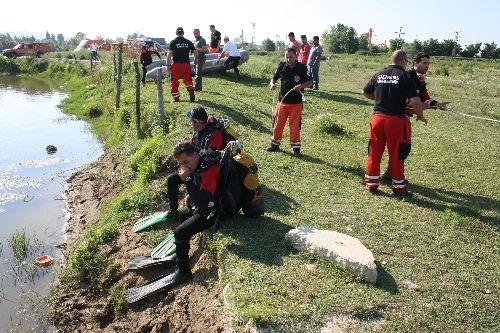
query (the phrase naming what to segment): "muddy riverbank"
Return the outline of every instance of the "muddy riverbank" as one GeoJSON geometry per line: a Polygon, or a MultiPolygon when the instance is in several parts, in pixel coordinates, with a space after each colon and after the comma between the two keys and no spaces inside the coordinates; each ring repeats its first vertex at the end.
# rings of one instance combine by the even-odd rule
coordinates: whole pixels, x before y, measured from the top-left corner
{"type": "MultiPolygon", "coordinates": [[[[109,279],[101,284],[83,285],[70,284],[58,289],[51,315],[54,325],[62,332],[225,332],[222,309],[221,292],[217,282],[217,268],[209,253],[205,252],[194,269],[194,280],[187,285],[179,287],[167,293],[158,294],[136,304],[128,305],[123,303],[123,291],[127,288],[140,285],[153,278],[170,272],[171,270],[156,268],[135,273],[126,271],[126,264],[132,256],[148,254],[150,250],[146,243],[144,234],[133,233],[131,226],[134,221],[129,221],[120,228],[118,237],[115,241],[101,249],[102,253],[114,263],[113,270],[108,274],[109,279]],[[109,284],[123,286],[110,292],[109,284]]],[[[108,151],[98,161],[75,173],[69,180],[65,193],[69,215],[67,231],[67,243],[64,250],[66,256],[83,237],[87,228],[95,222],[103,203],[118,193],[125,184],[123,168],[117,151],[108,151]]],[[[192,244],[195,249],[199,239],[194,239],[192,244]]],[[[171,223],[164,228],[174,228],[171,223]]]]}

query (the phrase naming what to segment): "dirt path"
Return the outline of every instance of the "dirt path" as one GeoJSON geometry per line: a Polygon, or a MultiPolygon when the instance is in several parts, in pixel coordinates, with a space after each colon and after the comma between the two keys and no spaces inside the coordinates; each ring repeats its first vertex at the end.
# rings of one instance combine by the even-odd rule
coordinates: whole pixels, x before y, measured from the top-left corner
{"type": "MultiPolygon", "coordinates": [[[[217,282],[217,268],[205,253],[194,269],[194,280],[189,284],[175,289],[167,293],[158,294],[138,303],[127,306],[118,314],[114,313],[112,304],[113,300],[109,295],[109,288],[91,285],[82,285],[70,290],[61,290],[55,300],[52,317],[55,325],[61,332],[205,332],[225,332],[222,309],[221,292],[217,282]]],[[[93,223],[103,202],[120,191],[123,180],[112,176],[122,174],[120,165],[115,162],[118,158],[116,152],[107,152],[97,162],[74,174],[68,181],[69,185],[65,192],[70,216],[67,229],[68,239],[65,253],[69,253],[78,240],[82,238],[86,228],[93,223]]],[[[113,281],[119,283],[127,288],[140,285],[153,278],[163,274],[170,273],[172,269],[154,269],[139,271],[140,274],[126,271],[124,266],[132,256],[147,254],[150,250],[144,240],[145,236],[131,231],[131,220],[120,231],[116,241],[103,249],[103,254],[112,260],[116,265],[113,281]]],[[[194,248],[199,239],[194,239],[192,244],[194,248]]]]}

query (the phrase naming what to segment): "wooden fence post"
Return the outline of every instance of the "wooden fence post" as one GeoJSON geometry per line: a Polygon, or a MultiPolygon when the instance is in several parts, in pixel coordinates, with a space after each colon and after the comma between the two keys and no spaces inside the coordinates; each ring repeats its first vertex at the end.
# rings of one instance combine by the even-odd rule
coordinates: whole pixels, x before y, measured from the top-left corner
{"type": "Polygon", "coordinates": [[[158,114],[162,128],[164,133],[167,133],[167,127],[166,116],[164,110],[163,89],[163,74],[161,66],[157,68],[157,88],[158,110],[158,114]]]}
{"type": "Polygon", "coordinates": [[[93,66],[93,55],[91,52],[90,63],[90,69],[92,72],[93,66]]]}
{"type": "Polygon", "coordinates": [[[118,46],[118,61],[116,89],[115,108],[119,110],[120,104],[121,93],[122,73],[122,61],[123,43],[119,43],[118,46]]]}
{"type": "Polygon", "coordinates": [[[140,128],[140,79],[138,62],[136,61],[132,64],[134,64],[135,74],[135,78],[136,98],[136,109],[135,107],[136,115],[136,127],[137,137],[139,138],[141,133],[140,128]]]}
{"type": "Polygon", "coordinates": [[[113,55],[113,66],[114,64],[113,73],[113,82],[116,82],[117,80],[117,69],[116,56],[116,52],[114,52],[113,55]]]}

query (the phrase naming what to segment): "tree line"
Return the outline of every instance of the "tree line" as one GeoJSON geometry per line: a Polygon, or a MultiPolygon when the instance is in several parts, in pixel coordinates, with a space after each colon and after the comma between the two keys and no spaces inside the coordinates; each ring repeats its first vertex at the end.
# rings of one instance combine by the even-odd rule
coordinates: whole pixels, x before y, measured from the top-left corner
{"type": "Polygon", "coordinates": [[[29,36],[21,36],[23,37],[12,36],[8,33],[4,34],[0,34],[0,51],[5,50],[3,49],[11,48],[18,44],[22,42],[46,42],[50,44],[53,51],[71,51],[75,49],[82,39],[86,38],[85,34],[81,32],[76,33],[74,36],[68,39],[65,39],[64,35],[59,33],[57,34],[52,33],[52,34],[47,31],[44,39],[36,39],[33,35],[29,36]]]}

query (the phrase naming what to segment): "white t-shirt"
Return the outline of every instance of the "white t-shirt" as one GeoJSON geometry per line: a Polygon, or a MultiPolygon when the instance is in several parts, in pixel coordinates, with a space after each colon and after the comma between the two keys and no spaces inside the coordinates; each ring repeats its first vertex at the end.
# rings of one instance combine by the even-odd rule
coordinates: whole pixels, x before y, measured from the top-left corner
{"type": "Polygon", "coordinates": [[[92,43],[91,46],[91,50],[92,52],[96,52],[98,48],[97,44],[96,43],[92,43]]]}
{"type": "Polygon", "coordinates": [[[223,52],[227,52],[229,55],[230,56],[235,57],[239,57],[240,55],[240,53],[238,49],[237,48],[236,44],[233,43],[229,41],[224,45],[223,50],[223,52]]]}

